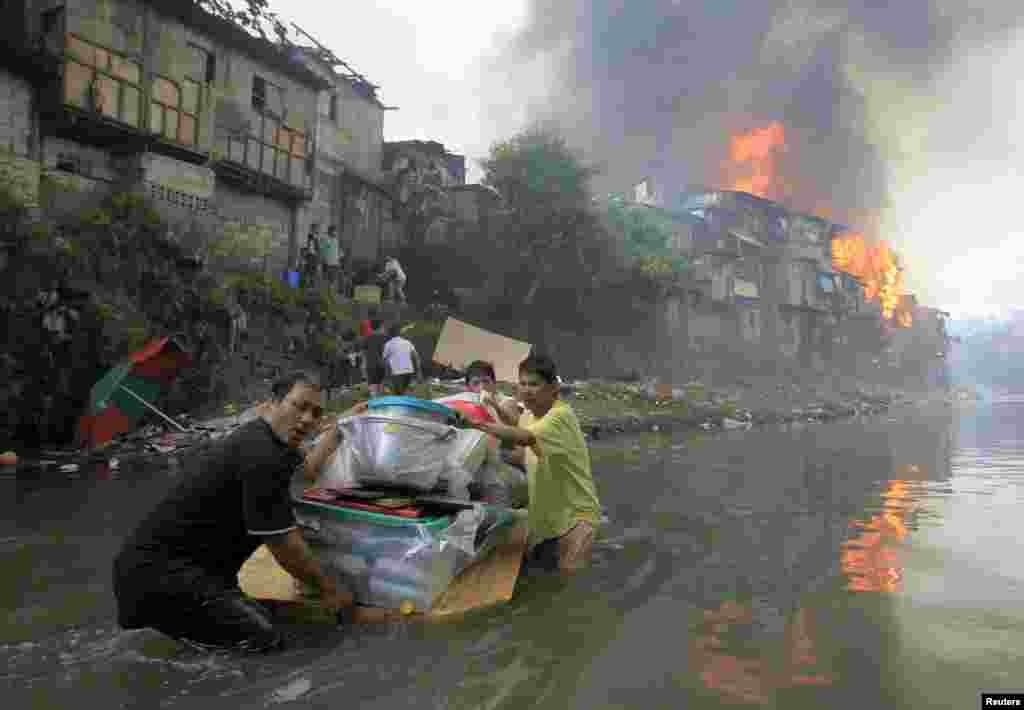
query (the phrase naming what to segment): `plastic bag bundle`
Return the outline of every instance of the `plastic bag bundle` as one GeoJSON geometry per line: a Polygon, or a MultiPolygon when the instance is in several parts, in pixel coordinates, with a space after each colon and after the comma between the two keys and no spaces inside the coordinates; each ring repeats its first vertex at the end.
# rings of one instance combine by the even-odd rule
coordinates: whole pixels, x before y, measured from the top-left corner
{"type": "Polygon", "coordinates": [[[455,497],[469,499],[469,487],[477,472],[489,455],[489,442],[486,435],[476,430],[465,430],[434,422],[393,415],[376,415],[370,414],[341,419],[338,424],[344,440],[321,473],[318,485],[333,488],[384,486],[443,493],[455,497]]]}
{"type": "Polygon", "coordinates": [[[378,514],[334,508],[297,502],[296,517],[307,543],[327,572],[351,590],[360,604],[398,609],[405,602],[410,602],[419,610],[428,609],[449,586],[453,578],[469,565],[489,554],[504,537],[504,532],[521,518],[522,513],[478,506],[452,517],[447,516],[422,522],[391,518],[378,514]]]}
{"type": "Polygon", "coordinates": [[[453,427],[432,422],[391,415],[363,415],[340,420],[339,425],[344,435],[346,446],[350,451],[348,464],[357,483],[366,486],[378,485],[395,486],[424,491],[436,490],[448,466],[447,460],[458,431],[453,427]]]}

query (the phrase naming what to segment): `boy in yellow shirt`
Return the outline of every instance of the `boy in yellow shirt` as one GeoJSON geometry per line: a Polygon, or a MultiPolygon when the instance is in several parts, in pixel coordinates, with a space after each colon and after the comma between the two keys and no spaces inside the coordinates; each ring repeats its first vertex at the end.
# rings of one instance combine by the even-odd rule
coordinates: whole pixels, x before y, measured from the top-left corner
{"type": "Polygon", "coordinates": [[[528,456],[530,545],[532,557],[540,562],[555,563],[561,572],[574,572],[582,568],[589,559],[601,511],[595,483],[592,476],[589,452],[576,415],[569,405],[560,399],[556,365],[550,357],[532,354],[519,365],[519,396],[527,410],[520,419],[518,426],[484,422],[476,424],[477,428],[510,443],[528,447],[534,456],[528,456]]]}

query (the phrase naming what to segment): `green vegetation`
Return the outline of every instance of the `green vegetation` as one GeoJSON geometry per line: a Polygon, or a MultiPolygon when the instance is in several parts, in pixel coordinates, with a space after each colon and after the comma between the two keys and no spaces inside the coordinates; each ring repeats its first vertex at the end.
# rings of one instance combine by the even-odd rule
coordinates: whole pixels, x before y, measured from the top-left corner
{"type": "Polygon", "coordinates": [[[601,274],[610,264],[611,245],[590,207],[590,181],[595,173],[556,131],[542,127],[533,127],[505,141],[494,144],[487,159],[481,162],[484,172],[483,183],[496,189],[503,197],[513,217],[499,241],[503,245],[502,270],[505,274],[523,274],[525,278],[508,283],[511,301],[524,305],[534,304],[542,290],[574,290],[576,310],[582,307],[601,274]]]}

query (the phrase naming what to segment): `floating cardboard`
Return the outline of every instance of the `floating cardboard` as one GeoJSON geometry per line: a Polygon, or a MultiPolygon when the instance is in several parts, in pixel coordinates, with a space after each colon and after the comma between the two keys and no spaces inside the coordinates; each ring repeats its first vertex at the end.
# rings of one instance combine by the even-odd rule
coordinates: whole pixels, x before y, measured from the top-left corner
{"type": "Polygon", "coordinates": [[[381,304],[382,290],[380,286],[368,285],[360,285],[354,287],[353,296],[353,300],[358,303],[377,304],[381,304]]]}
{"type": "Polygon", "coordinates": [[[433,356],[433,361],[457,369],[463,369],[473,360],[484,360],[493,363],[498,381],[514,383],[518,382],[518,366],[530,353],[532,345],[528,343],[499,335],[453,318],[447,318],[433,356]]]}
{"type": "MultiPolygon", "coordinates": [[[[404,616],[399,610],[375,607],[355,606],[352,621],[360,624],[392,622],[402,620],[422,622],[450,620],[470,611],[491,606],[509,601],[512,597],[526,547],[528,526],[525,520],[507,530],[504,538],[491,553],[462,571],[428,611],[404,616]]],[[[303,597],[297,589],[293,578],[279,565],[265,546],[261,546],[244,564],[238,575],[239,586],[249,596],[291,609],[291,615],[298,620],[319,621],[327,620],[327,612],[314,601],[303,597]]]]}

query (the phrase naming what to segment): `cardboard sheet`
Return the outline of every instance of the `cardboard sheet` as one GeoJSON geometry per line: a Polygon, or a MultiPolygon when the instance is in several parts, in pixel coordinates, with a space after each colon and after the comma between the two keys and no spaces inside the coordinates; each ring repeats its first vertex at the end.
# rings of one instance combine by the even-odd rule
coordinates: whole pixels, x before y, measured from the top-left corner
{"type": "Polygon", "coordinates": [[[518,383],[518,365],[531,353],[531,344],[491,332],[453,318],[447,318],[441,333],[433,357],[434,362],[461,370],[474,360],[485,360],[493,363],[498,381],[518,383]]]}
{"type": "Polygon", "coordinates": [[[380,304],[382,299],[382,290],[380,286],[372,285],[360,285],[353,288],[353,301],[357,303],[374,304],[380,304]]]}

